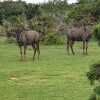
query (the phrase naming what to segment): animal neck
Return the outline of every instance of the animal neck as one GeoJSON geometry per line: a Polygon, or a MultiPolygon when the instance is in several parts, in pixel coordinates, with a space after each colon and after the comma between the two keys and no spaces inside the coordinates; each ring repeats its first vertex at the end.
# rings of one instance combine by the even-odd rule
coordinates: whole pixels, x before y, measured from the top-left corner
{"type": "Polygon", "coordinates": [[[44,32],[39,32],[39,36],[40,40],[44,40],[44,32]]]}

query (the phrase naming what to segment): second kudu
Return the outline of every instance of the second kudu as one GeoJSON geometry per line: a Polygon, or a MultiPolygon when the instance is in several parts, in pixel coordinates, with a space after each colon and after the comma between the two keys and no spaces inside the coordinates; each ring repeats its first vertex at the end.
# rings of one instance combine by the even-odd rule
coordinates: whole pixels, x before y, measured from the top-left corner
{"type": "Polygon", "coordinates": [[[77,41],[82,41],[83,43],[83,54],[88,54],[87,50],[88,48],[88,43],[90,39],[92,34],[91,33],[88,27],[84,26],[80,26],[82,27],[74,27],[70,29],[67,35],[67,50],[69,54],[69,48],[71,48],[72,54],[76,54],[75,53],[73,49],[73,46],[76,40],[77,41]]]}

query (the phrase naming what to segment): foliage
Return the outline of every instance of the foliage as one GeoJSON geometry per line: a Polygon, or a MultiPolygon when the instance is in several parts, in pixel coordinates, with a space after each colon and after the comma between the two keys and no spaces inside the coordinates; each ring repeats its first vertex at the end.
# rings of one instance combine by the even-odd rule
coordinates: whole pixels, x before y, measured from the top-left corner
{"type": "Polygon", "coordinates": [[[24,7],[25,3],[24,2],[16,1],[17,2],[9,1],[3,1],[5,2],[0,2],[0,9],[1,7],[0,11],[2,15],[2,16],[5,20],[7,17],[13,16],[11,15],[16,16],[24,13],[25,9],[25,5],[24,7]]]}
{"type": "Polygon", "coordinates": [[[56,27],[54,22],[56,21],[52,18],[48,16],[39,16],[34,18],[30,21],[30,22],[31,25],[29,26],[33,29],[39,31],[43,31],[45,33],[51,32],[56,30],[54,30],[55,28],[56,27]]]}
{"type": "Polygon", "coordinates": [[[89,99],[90,100],[96,100],[96,94],[95,93],[91,95],[89,99]]]}
{"type": "Polygon", "coordinates": [[[96,24],[98,25],[95,25],[93,31],[94,35],[97,40],[100,46],[100,24],[96,24]]]}
{"type": "Polygon", "coordinates": [[[64,37],[65,36],[63,36],[59,34],[59,35],[56,33],[48,33],[48,35],[46,35],[46,40],[45,38],[44,44],[48,45],[53,44],[64,44],[65,43],[64,39],[65,41],[64,37]]]}
{"type": "Polygon", "coordinates": [[[39,5],[28,4],[27,6],[26,4],[26,9],[25,14],[27,19],[32,19],[33,17],[41,15],[40,9],[39,5]]]}
{"type": "Polygon", "coordinates": [[[45,33],[47,38],[46,41],[50,40],[49,41],[49,42],[52,41],[50,42],[56,41],[54,42],[55,44],[58,40],[57,38],[56,40],[56,36],[58,39],[59,35],[59,34],[58,35],[56,34],[60,32],[58,30],[58,26],[60,25],[61,27],[60,23],[63,22],[64,24],[64,18],[66,13],[66,9],[68,9],[68,7],[67,2],[58,0],[59,1],[55,1],[49,2],[46,4],[28,4],[22,1],[6,1],[0,2],[0,21],[2,26],[5,27],[5,32],[12,34],[9,36],[11,36],[14,34],[10,31],[13,29],[17,27],[22,27],[37,30],[35,31],[40,31],[45,33]],[[49,40],[49,33],[54,33],[54,36],[52,35],[53,38],[50,38],[49,40]]]}
{"type": "MultiPolygon", "coordinates": [[[[94,85],[94,81],[96,81],[100,82],[100,63],[97,63],[93,64],[90,68],[89,73],[88,71],[87,76],[91,83],[91,85],[94,85]]],[[[93,91],[95,95],[92,94],[91,98],[89,99],[92,100],[98,100],[96,96],[97,95],[99,95],[100,97],[100,85],[93,88],[95,89],[93,91]]],[[[100,84],[100,83],[99,82],[99,84],[100,84]]]]}
{"type": "Polygon", "coordinates": [[[90,67],[90,70],[87,74],[88,79],[91,81],[92,84],[95,80],[99,80],[100,78],[100,64],[98,63],[94,64],[90,67]]]}
{"type": "Polygon", "coordinates": [[[79,0],[79,3],[76,4],[72,6],[70,11],[68,15],[68,17],[71,21],[73,18],[73,24],[77,24],[78,21],[79,25],[82,24],[89,25],[87,24],[91,25],[96,24],[94,23],[99,22],[100,16],[100,11],[99,13],[100,9],[100,6],[97,5],[100,5],[100,0],[95,0],[97,1],[93,0],[79,0]]]}
{"type": "Polygon", "coordinates": [[[8,37],[6,41],[6,42],[11,44],[12,43],[16,43],[15,39],[12,37],[8,37]]]}
{"type": "Polygon", "coordinates": [[[99,22],[100,20],[100,0],[77,0],[79,1],[78,3],[69,5],[67,2],[67,0],[51,0],[47,3],[39,4],[30,4],[32,3],[27,4],[26,2],[20,0],[18,1],[6,1],[0,2],[0,23],[3,28],[4,26],[5,31],[10,31],[12,28],[21,27],[32,29],[39,31],[41,31],[45,33],[47,38],[46,39],[45,41],[47,41],[51,42],[56,41],[55,43],[63,39],[58,40],[60,32],[60,38],[64,38],[63,37],[63,34],[66,33],[67,35],[67,29],[74,24],[75,25],[79,25],[79,26],[83,24],[88,25],[93,25],[99,22]],[[53,33],[55,34],[50,35],[48,34],[53,33]]]}

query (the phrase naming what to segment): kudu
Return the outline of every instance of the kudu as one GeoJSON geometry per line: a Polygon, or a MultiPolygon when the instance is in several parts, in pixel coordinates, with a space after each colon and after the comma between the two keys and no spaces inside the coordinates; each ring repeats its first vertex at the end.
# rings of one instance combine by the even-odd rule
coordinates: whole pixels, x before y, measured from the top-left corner
{"type": "Polygon", "coordinates": [[[88,43],[90,39],[92,34],[91,35],[90,29],[86,26],[82,26],[78,27],[74,27],[70,29],[67,35],[67,51],[69,55],[69,49],[70,47],[73,55],[75,54],[75,53],[73,49],[73,44],[74,46],[75,41],[82,41],[83,43],[83,54],[88,54],[87,50],[88,48],[88,43]]]}
{"type": "Polygon", "coordinates": [[[16,29],[16,39],[20,49],[21,60],[26,60],[26,50],[28,45],[31,45],[34,51],[33,58],[34,61],[36,52],[38,53],[38,60],[39,58],[40,52],[39,43],[42,38],[43,38],[44,34],[43,32],[39,32],[31,30],[26,30],[16,29]],[[24,51],[23,49],[24,47],[24,51]]]}

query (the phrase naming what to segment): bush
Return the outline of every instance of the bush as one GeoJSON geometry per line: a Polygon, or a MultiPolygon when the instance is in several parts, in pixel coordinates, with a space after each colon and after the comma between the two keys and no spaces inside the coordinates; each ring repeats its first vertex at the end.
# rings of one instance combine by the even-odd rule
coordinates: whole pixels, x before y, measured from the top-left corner
{"type": "Polygon", "coordinates": [[[63,35],[60,35],[56,33],[48,33],[45,38],[44,43],[44,44],[49,45],[58,44],[56,45],[64,44],[64,40],[65,40],[63,35]]]}
{"type": "Polygon", "coordinates": [[[92,94],[89,100],[100,100],[100,84],[99,86],[100,83],[95,85],[93,84],[95,80],[96,81],[100,82],[100,63],[97,63],[93,64],[91,67],[90,65],[90,70],[87,74],[87,76],[91,83],[91,85],[94,85],[93,93],[95,94],[92,94]]]}
{"type": "Polygon", "coordinates": [[[98,42],[98,43],[100,47],[100,23],[96,25],[95,24],[93,31],[94,35],[98,42]]]}
{"type": "Polygon", "coordinates": [[[9,37],[8,39],[7,37],[7,43],[16,43],[16,41],[13,37],[9,37]]]}
{"type": "Polygon", "coordinates": [[[88,99],[91,100],[96,100],[96,94],[92,94],[90,98],[88,99]]]}
{"type": "Polygon", "coordinates": [[[100,78],[100,64],[98,63],[94,64],[90,67],[90,70],[87,74],[88,79],[90,80],[91,84],[94,83],[95,80],[99,80],[100,78]]]}

